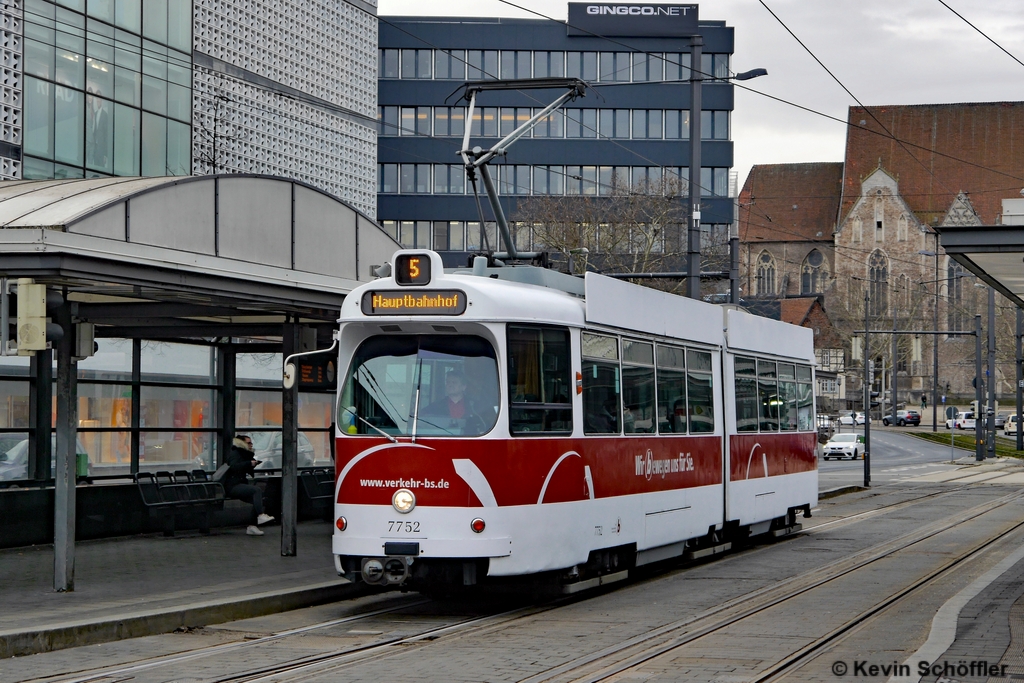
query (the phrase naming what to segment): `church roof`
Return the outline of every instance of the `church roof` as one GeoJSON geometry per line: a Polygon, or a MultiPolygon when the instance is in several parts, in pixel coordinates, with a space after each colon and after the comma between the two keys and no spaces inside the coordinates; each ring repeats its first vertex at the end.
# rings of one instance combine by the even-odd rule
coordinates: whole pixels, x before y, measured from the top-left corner
{"type": "Polygon", "coordinates": [[[846,216],[861,193],[861,182],[879,166],[898,179],[900,194],[922,222],[933,225],[941,221],[960,191],[966,192],[982,224],[995,224],[1000,216],[1002,198],[1018,198],[1024,183],[1024,102],[979,103],[850,107],[841,213],[841,219],[846,216]]]}
{"type": "Polygon", "coordinates": [[[836,162],[755,165],[750,171],[739,196],[739,231],[741,243],[761,240],[767,242],[832,241],[837,219],[843,175],[843,164],[836,162]]]}

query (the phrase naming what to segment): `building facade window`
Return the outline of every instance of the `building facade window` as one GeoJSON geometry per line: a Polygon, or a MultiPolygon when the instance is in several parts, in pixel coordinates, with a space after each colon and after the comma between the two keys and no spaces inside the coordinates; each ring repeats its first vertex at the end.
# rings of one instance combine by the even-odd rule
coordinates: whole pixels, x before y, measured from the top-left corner
{"type": "Polygon", "coordinates": [[[828,279],[828,268],[824,258],[820,251],[816,249],[810,252],[805,258],[801,267],[801,294],[817,294],[823,292],[828,279]]]}
{"type": "Polygon", "coordinates": [[[466,76],[466,50],[434,50],[434,75],[435,79],[464,81],[466,76]]]}
{"type": "Polygon", "coordinates": [[[869,297],[869,314],[876,316],[885,315],[888,311],[888,297],[889,293],[888,278],[888,259],[880,250],[875,250],[870,256],[868,262],[869,297]]]}
{"type": "Polygon", "coordinates": [[[403,49],[401,52],[401,76],[405,79],[427,79],[431,78],[432,72],[432,57],[431,50],[427,49],[403,49]]]}
{"type": "Polygon", "coordinates": [[[775,283],[776,267],[775,260],[771,253],[765,250],[761,252],[757,259],[756,268],[756,281],[755,290],[757,295],[772,295],[776,294],[775,283]]]}
{"type": "Polygon", "coordinates": [[[468,80],[474,80],[495,79],[498,75],[498,50],[467,50],[467,76],[468,80]]]}
{"type": "Polygon", "coordinates": [[[505,80],[516,79],[527,79],[532,77],[532,54],[530,51],[512,50],[504,50],[500,52],[500,69],[501,79],[505,80]]]}
{"type": "Polygon", "coordinates": [[[563,77],[565,73],[565,53],[560,51],[538,51],[534,53],[534,74],[536,78],[557,77],[563,77]]]}
{"type": "Polygon", "coordinates": [[[24,11],[24,147],[23,178],[75,178],[111,175],[186,175],[191,173],[192,67],[191,55],[192,1],[143,3],[139,0],[88,3],[72,3],[38,0],[26,4],[24,11]]]}

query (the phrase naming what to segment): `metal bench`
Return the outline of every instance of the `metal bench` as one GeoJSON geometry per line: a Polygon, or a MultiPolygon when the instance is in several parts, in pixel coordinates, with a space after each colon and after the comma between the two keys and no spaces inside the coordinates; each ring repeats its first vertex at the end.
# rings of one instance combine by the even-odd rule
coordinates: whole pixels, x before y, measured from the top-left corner
{"type": "Polygon", "coordinates": [[[333,516],[333,508],[335,488],[335,476],[333,471],[323,468],[300,470],[299,477],[305,494],[314,508],[320,509],[325,519],[330,520],[333,516]]]}
{"type": "Polygon", "coordinates": [[[223,486],[217,482],[213,482],[205,471],[197,470],[192,471],[178,470],[173,473],[165,471],[159,471],[155,473],[137,473],[134,477],[143,504],[152,516],[160,516],[164,520],[164,536],[175,536],[175,517],[179,512],[194,511],[199,513],[199,531],[208,535],[210,527],[210,511],[223,508],[225,494],[223,486]]]}

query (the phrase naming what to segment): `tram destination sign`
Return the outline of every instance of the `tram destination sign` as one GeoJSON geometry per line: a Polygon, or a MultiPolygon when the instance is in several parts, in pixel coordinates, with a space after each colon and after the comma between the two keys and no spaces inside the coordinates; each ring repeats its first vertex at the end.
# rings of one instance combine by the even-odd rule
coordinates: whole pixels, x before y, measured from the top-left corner
{"type": "Polygon", "coordinates": [[[419,291],[369,291],[364,293],[361,303],[361,310],[366,315],[460,315],[465,312],[467,305],[466,294],[460,290],[421,290],[419,291]]]}
{"type": "Polygon", "coordinates": [[[663,37],[684,37],[698,34],[698,4],[661,4],[647,3],[569,2],[567,36],[663,37]]]}

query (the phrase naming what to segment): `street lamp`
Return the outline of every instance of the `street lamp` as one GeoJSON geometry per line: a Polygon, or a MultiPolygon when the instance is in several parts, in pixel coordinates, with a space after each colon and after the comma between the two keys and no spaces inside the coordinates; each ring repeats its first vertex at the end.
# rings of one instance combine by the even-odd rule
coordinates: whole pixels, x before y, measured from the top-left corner
{"type": "MultiPolygon", "coordinates": [[[[690,104],[689,108],[690,132],[689,196],[689,204],[687,236],[687,274],[686,295],[690,298],[701,299],[700,275],[701,269],[700,240],[701,163],[701,138],[702,84],[705,77],[701,69],[703,40],[701,35],[695,35],[691,37],[690,84],[690,104]]],[[[739,304],[739,237],[735,230],[730,233],[730,302],[739,304]]],[[[726,79],[744,81],[768,74],[765,68],[756,68],[730,76],[726,79]]]]}

